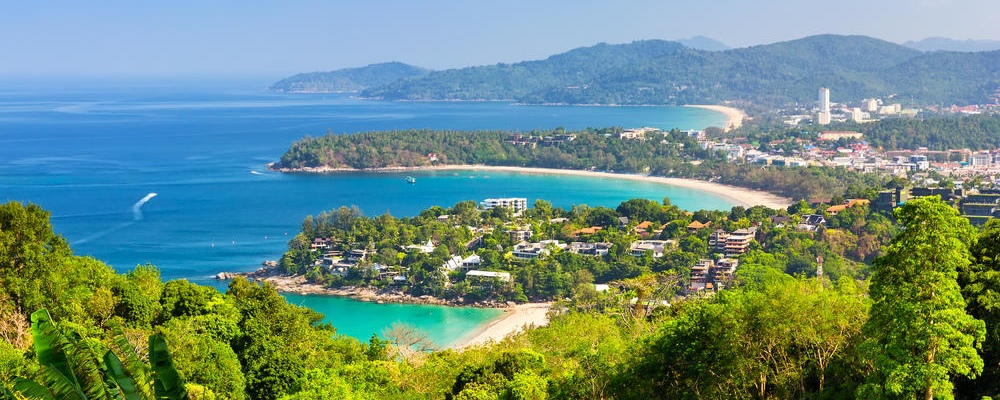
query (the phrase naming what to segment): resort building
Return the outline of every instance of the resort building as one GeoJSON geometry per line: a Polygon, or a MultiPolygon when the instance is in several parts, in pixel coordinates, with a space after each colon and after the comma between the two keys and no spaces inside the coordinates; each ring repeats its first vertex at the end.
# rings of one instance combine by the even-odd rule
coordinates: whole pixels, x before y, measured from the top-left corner
{"type": "Polygon", "coordinates": [[[630,254],[636,257],[643,257],[647,252],[651,252],[653,257],[657,258],[661,257],[674,246],[676,242],[672,240],[641,240],[632,243],[630,247],[630,254]]]}
{"type": "Polygon", "coordinates": [[[589,255],[602,257],[608,254],[609,251],[612,244],[607,242],[590,243],[580,242],[571,242],[567,250],[573,253],[584,255],[589,255]]]}
{"type": "Polygon", "coordinates": [[[756,231],[755,226],[750,228],[740,229],[730,233],[722,230],[717,230],[709,235],[708,246],[710,251],[724,254],[728,257],[734,257],[745,253],[749,251],[750,243],[755,239],[756,231]]]}
{"type": "Polygon", "coordinates": [[[466,276],[470,279],[470,282],[474,280],[482,281],[485,280],[495,280],[503,282],[511,282],[511,274],[506,272],[483,271],[479,270],[472,270],[467,272],[466,276]]]}
{"type": "Polygon", "coordinates": [[[480,202],[480,204],[484,209],[489,210],[498,207],[504,207],[512,209],[515,214],[517,214],[527,209],[527,198],[488,198],[480,202]]]}
{"type": "Polygon", "coordinates": [[[688,292],[693,293],[704,291],[712,291],[724,288],[731,283],[738,265],[738,260],[731,258],[722,258],[715,261],[708,259],[699,260],[691,269],[691,277],[688,292]]]}
{"type": "Polygon", "coordinates": [[[426,243],[422,245],[409,245],[405,247],[406,251],[417,250],[421,253],[427,254],[433,252],[435,246],[429,238],[426,243]]]}
{"type": "Polygon", "coordinates": [[[749,250],[750,244],[755,238],[756,228],[750,227],[752,228],[739,229],[730,234],[726,239],[725,254],[728,257],[734,257],[745,253],[749,250]]]}
{"type": "Polygon", "coordinates": [[[525,261],[534,259],[540,256],[546,255],[550,253],[550,248],[555,248],[562,249],[567,246],[557,240],[544,240],[536,243],[522,242],[516,245],[512,251],[512,255],[515,259],[525,261]]]}

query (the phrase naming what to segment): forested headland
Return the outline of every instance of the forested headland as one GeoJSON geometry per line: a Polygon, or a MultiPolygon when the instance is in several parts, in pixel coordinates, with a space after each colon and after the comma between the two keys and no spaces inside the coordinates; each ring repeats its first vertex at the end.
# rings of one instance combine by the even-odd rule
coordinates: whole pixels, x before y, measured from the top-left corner
{"type": "Polygon", "coordinates": [[[578,132],[558,129],[522,133],[506,131],[470,131],[404,130],[369,132],[341,135],[331,133],[320,137],[306,137],[293,143],[271,168],[292,171],[351,169],[372,170],[439,165],[481,165],[531,167],[632,173],[713,181],[768,192],[795,199],[827,198],[842,195],[849,190],[849,197],[864,197],[863,190],[880,187],[886,178],[844,169],[817,167],[762,167],[728,162],[725,154],[701,146],[697,138],[677,130],[660,133],[647,133],[644,140],[622,140],[617,137],[623,128],[589,128],[578,132]]]}
{"type": "MultiPolygon", "coordinates": [[[[181,280],[162,282],[154,266],[141,266],[120,275],[95,259],[74,255],[63,238],[51,231],[47,212],[35,206],[9,202],[0,207],[0,343],[0,397],[14,399],[29,379],[53,396],[80,387],[111,393],[121,387],[115,369],[75,367],[111,365],[97,358],[108,350],[126,359],[123,344],[136,350],[137,363],[156,362],[144,352],[146,337],[162,334],[186,391],[194,398],[447,398],[458,399],[623,398],[901,398],[906,397],[979,398],[1000,393],[1000,335],[996,301],[1000,288],[1000,222],[992,221],[977,232],[949,206],[934,197],[912,199],[894,213],[903,230],[861,206],[836,214],[830,227],[814,232],[763,228],[761,244],[742,256],[731,285],[710,296],[675,296],[684,276],[672,261],[641,269],[634,277],[613,275],[609,291],[595,292],[583,272],[563,270],[562,277],[577,284],[567,289],[549,325],[508,338],[502,343],[461,350],[413,351],[430,348],[409,330],[373,337],[365,343],[339,335],[314,312],[288,304],[272,287],[235,279],[225,293],[181,280]],[[870,266],[852,271],[838,270],[834,236],[880,229],[889,242],[873,252],[870,266]],[[70,339],[62,369],[73,376],[60,378],[51,373],[51,358],[38,351],[43,335],[30,330],[29,314],[47,308],[54,322],[70,339]],[[817,253],[829,257],[820,276],[811,261],[817,253]]],[[[664,204],[632,200],[615,211],[642,219],[669,218],[677,210],[664,204]]],[[[706,218],[728,229],[777,211],[733,209],[724,216],[695,213],[691,218],[706,218]]],[[[696,232],[678,240],[680,249],[703,248],[696,232]]],[[[545,216],[546,206],[540,202],[530,212],[545,216]]],[[[608,210],[596,210],[579,216],[597,218],[608,210]]],[[[35,327],[51,326],[36,318],[35,327]]]]}

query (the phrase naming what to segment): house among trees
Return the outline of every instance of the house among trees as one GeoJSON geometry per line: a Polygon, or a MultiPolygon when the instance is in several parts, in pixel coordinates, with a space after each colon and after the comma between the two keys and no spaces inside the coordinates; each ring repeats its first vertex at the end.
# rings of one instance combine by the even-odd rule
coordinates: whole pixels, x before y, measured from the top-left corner
{"type": "Polygon", "coordinates": [[[531,260],[543,255],[546,255],[550,253],[550,246],[561,249],[565,248],[566,245],[557,240],[544,240],[536,243],[522,242],[515,245],[512,251],[512,256],[516,259],[524,261],[531,260]]]}
{"type": "Polygon", "coordinates": [[[738,260],[730,258],[722,258],[718,260],[704,259],[699,260],[691,269],[691,275],[690,284],[688,288],[688,293],[695,293],[705,291],[715,291],[726,287],[731,283],[738,265],[738,260]]]}
{"type": "Polygon", "coordinates": [[[833,205],[827,208],[826,212],[832,216],[837,214],[845,210],[856,206],[867,205],[871,202],[867,199],[852,199],[844,204],[837,205],[833,205]]]}
{"type": "Polygon", "coordinates": [[[702,229],[709,228],[711,225],[711,220],[704,223],[695,220],[688,224],[686,228],[688,233],[691,234],[696,232],[702,229]]]}
{"type": "Polygon", "coordinates": [[[613,243],[603,242],[594,243],[576,242],[572,242],[569,246],[568,251],[576,254],[597,256],[602,257],[608,254],[613,243]]]}
{"type": "Polygon", "coordinates": [[[676,245],[676,242],[672,240],[640,240],[632,243],[629,250],[631,255],[638,257],[643,257],[648,252],[652,252],[652,257],[657,258],[662,257],[676,245]]]}

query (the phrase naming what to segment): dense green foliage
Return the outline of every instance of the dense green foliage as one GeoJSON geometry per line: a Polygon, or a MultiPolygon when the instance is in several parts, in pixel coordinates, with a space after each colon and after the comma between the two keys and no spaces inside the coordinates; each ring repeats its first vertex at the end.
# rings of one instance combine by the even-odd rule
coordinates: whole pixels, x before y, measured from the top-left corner
{"type": "Polygon", "coordinates": [[[967,219],[960,217],[956,211],[938,198],[913,198],[895,212],[903,228],[886,249],[886,254],[874,263],[869,294],[873,302],[869,319],[862,330],[866,337],[862,347],[862,355],[871,362],[872,369],[858,395],[865,398],[950,398],[954,387],[950,377],[957,375],[974,378],[982,372],[984,364],[977,351],[984,339],[985,327],[983,322],[966,313],[966,303],[958,283],[959,271],[967,270],[971,259],[968,245],[974,237],[974,231],[967,219]]]}
{"type": "MultiPolygon", "coordinates": [[[[577,207],[567,212],[540,201],[523,218],[540,221],[562,216],[580,226],[618,216],[668,222],[664,230],[680,243],[675,255],[704,252],[703,232],[686,233],[686,221],[696,220],[729,229],[760,221],[759,246],[741,257],[733,286],[712,296],[674,297],[686,284],[679,257],[629,277],[616,278],[607,292],[596,292],[583,275],[560,298],[548,326],[531,329],[497,343],[459,350],[405,353],[393,342],[375,336],[367,343],[340,336],[315,313],[287,303],[272,287],[235,279],[224,293],[181,280],[162,283],[154,266],[143,266],[118,275],[99,262],[74,256],[49,226],[46,211],[14,202],[0,206],[0,291],[0,398],[7,399],[33,382],[48,383],[54,369],[71,371],[81,391],[143,390],[135,372],[163,366],[163,344],[145,343],[147,336],[164,337],[179,379],[184,379],[190,398],[499,399],[653,398],[744,399],[803,398],[910,398],[932,386],[934,397],[973,399],[997,395],[1000,308],[996,307],[1000,224],[992,222],[977,234],[937,199],[909,201],[898,216],[906,228],[898,236],[886,219],[859,206],[830,217],[829,227],[812,233],[764,222],[786,211],[736,207],[729,212],[683,213],[673,207],[646,200],[625,201],[616,209],[577,207]],[[871,281],[849,259],[863,247],[879,255],[880,242],[896,236],[876,260],[871,281]],[[59,328],[36,317],[33,334],[25,307],[48,307],[59,328]],[[35,297],[30,290],[47,288],[40,278],[72,283],[35,297]],[[823,276],[813,275],[815,256],[825,258],[823,276]],[[61,354],[35,349],[66,349],[61,354]],[[864,236],[876,243],[862,246],[864,236]],[[938,351],[928,360],[928,348],[938,351]]],[[[405,229],[413,221],[389,217],[367,218],[355,209],[341,208],[303,227],[344,236],[395,226],[394,234],[417,235],[443,228],[432,224],[444,212],[472,219],[474,210],[461,203],[451,209],[433,208],[412,219],[427,222],[405,229]]],[[[542,224],[531,228],[540,236],[562,232],[542,224]]],[[[795,212],[824,212],[802,202],[789,208],[795,212]]],[[[538,267],[551,270],[560,257],[557,253],[538,267]]],[[[500,211],[495,215],[477,217],[502,221],[513,217],[500,211]]]]}
{"type": "Polygon", "coordinates": [[[390,62],[370,65],[364,67],[343,69],[327,72],[315,72],[298,74],[280,81],[271,86],[270,90],[279,92],[292,93],[323,93],[356,92],[367,88],[385,85],[403,79],[427,74],[429,70],[397,62],[390,62]]]}
{"type": "Polygon", "coordinates": [[[928,116],[924,118],[888,118],[869,123],[859,124],[840,124],[828,126],[828,130],[849,130],[864,133],[864,138],[872,147],[886,150],[915,149],[925,146],[928,150],[941,151],[960,149],[989,150],[1000,148],[1000,115],[992,114],[980,114],[976,115],[943,117],[939,116],[928,116]]]}
{"type": "Polygon", "coordinates": [[[353,169],[370,169],[454,164],[471,165],[513,166],[622,172],[706,180],[773,192],[793,199],[828,198],[842,194],[850,188],[858,198],[864,190],[880,187],[880,177],[844,169],[813,167],[808,168],[774,167],[763,169],[756,165],[727,163],[725,154],[703,149],[697,139],[676,130],[662,134],[647,134],[646,140],[623,140],[616,137],[621,128],[604,128],[570,132],[558,128],[524,134],[502,131],[456,131],[412,130],[369,132],[346,135],[329,134],[321,137],[306,137],[293,143],[273,167],[294,169],[323,167],[353,169]],[[575,140],[561,141],[557,138],[574,134],[575,140]],[[431,161],[427,156],[434,153],[438,161],[431,161]]]}
{"type": "Polygon", "coordinates": [[[791,41],[716,52],[691,49],[674,42],[651,40],[619,45],[600,44],[552,56],[544,60],[436,71],[418,78],[401,80],[363,91],[364,96],[398,100],[512,100],[530,103],[615,104],[700,104],[739,100],[760,104],[806,103],[815,101],[816,87],[835,87],[838,98],[859,100],[863,98],[894,95],[923,104],[976,104],[985,102],[1000,83],[1000,72],[995,67],[1000,60],[1000,51],[976,53],[937,52],[924,53],[899,45],[863,36],[818,35],[791,41]]]}

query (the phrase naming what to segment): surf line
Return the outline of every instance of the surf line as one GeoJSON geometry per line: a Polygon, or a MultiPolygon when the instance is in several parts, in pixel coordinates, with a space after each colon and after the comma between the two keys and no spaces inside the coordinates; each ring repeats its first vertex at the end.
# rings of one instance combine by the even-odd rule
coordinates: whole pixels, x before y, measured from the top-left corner
{"type": "Polygon", "coordinates": [[[94,234],[74,242],[73,244],[83,244],[103,237],[132,225],[143,219],[143,214],[141,208],[154,197],[158,195],[155,192],[151,192],[132,205],[131,210],[133,214],[133,218],[132,221],[125,222],[103,231],[94,234]]]}

